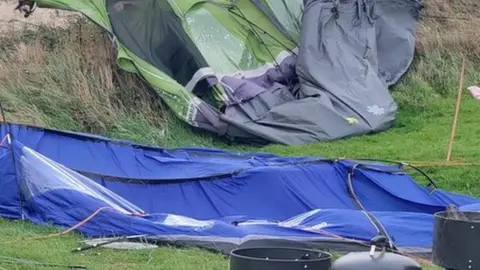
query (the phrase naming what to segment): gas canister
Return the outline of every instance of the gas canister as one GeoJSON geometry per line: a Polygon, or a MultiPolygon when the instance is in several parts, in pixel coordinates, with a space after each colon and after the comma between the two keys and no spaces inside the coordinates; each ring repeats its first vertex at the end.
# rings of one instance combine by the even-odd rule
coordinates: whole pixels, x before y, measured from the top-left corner
{"type": "Polygon", "coordinates": [[[370,252],[352,252],[338,259],[333,263],[332,268],[334,270],[415,270],[422,269],[420,264],[408,257],[398,254],[390,252],[386,252],[387,239],[383,236],[379,236],[372,239],[372,244],[370,252]],[[376,247],[381,247],[381,252],[376,252],[376,247]]]}

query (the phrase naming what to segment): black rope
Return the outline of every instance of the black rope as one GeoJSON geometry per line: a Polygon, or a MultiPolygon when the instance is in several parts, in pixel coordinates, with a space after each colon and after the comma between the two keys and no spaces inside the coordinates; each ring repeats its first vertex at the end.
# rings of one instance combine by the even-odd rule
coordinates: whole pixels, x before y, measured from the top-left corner
{"type": "MultiPolygon", "coordinates": [[[[397,161],[382,159],[375,159],[359,158],[355,158],[355,160],[362,161],[366,161],[381,162],[386,163],[397,164],[401,170],[405,167],[410,167],[418,172],[424,176],[429,182],[430,183],[426,186],[434,189],[438,189],[438,186],[432,178],[425,172],[418,167],[411,164],[405,162],[397,161]]],[[[363,168],[373,170],[378,170],[375,168],[367,166],[365,164],[361,164],[363,168]]]]}
{"type": "Polygon", "coordinates": [[[369,220],[376,229],[378,233],[378,235],[382,235],[388,239],[388,244],[392,250],[397,250],[391,238],[383,225],[375,216],[368,212],[366,208],[363,205],[356,194],[353,185],[353,177],[355,169],[361,166],[361,164],[356,164],[349,168],[349,171],[347,175],[347,189],[353,200],[358,209],[362,211],[362,212],[366,214],[369,220]]]}
{"type": "Polygon", "coordinates": [[[397,164],[401,171],[397,171],[383,170],[367,164],[362,164],[358,163],[349,168],[349,171],[347,175],[347,190],[354,202],[358,209],[364,212],[377,230],[379,234],[385,236],[388,240],[391,250],[398,250],[393,244],[392,240],[388,233],[382,224],[374,215],[370,214],[362,204],[359,199],[355,192],[353,185],[353,179],[354,171],[358,168],[375,171],[394,174],[407,174],[403,170],[405,166],[411,167],[420,173],[427,178],[430,183],[427,187],[434,187],[433,192],[437,187],[436,183],[422,170],[416,166],[403,162],[379,159],[354,159],[360,161],[367,161],[388,163],[397,164]]]}

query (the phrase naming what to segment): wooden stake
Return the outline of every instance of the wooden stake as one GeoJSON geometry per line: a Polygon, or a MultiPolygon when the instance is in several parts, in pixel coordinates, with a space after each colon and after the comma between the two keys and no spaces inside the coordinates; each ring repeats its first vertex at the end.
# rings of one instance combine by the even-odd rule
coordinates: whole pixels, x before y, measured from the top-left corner
{"type": "Polygon", "coordinates": [[[458,118],[461,102],[462,96],[463,86],[465,67],[465,61],[466,63],[465,57],[463,57],[461,70],[460,75],[458,91],[454,117],[452,125],[450,137],[447,153],[447,162],[451,161],[452,150],[456,132],[458,118]]]}

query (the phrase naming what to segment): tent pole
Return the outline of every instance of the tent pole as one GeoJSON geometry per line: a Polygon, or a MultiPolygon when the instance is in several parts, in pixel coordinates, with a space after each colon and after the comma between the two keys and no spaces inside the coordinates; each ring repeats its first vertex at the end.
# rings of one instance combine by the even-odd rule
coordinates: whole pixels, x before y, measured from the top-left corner
{"type": "Polygon", "coordinates": [[[447,153],[447,162],[450,162],[451,160],[453,145],[454,142],[457,125],[458,118],[461,102],[462,96],[463,84],[465,68],[465,61],[466,63],[465,57],[463,57],[461,70],[460,75],[458,91],[457,95],[457,99],[455,108],[455,112],[453,121],[451,131],[448,148],[447,153]]]}

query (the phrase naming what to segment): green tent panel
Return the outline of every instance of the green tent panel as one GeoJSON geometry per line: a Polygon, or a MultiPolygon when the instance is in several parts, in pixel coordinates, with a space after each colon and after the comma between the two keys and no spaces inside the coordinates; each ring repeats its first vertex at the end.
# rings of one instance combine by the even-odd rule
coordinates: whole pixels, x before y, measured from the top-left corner
{"type": "Polygon", "coordinates": [[[155,89],[171,110],[186,123],[231,139],[259,143],[297,144],[336,139],[384,130],[395,120],[396,105],[387,90],[406,72],[413,56],[414,33],[421,4],[416,0],[355,0],[349,1],[327,0],[184,0],[36,0],[38,7],[72,10],[82,13],[109,33],[117,48],[117,63],[123,69],[141,76],[155,89]],[[394,46],[396,53],[393,57],[387,48],[394,46]]]}

